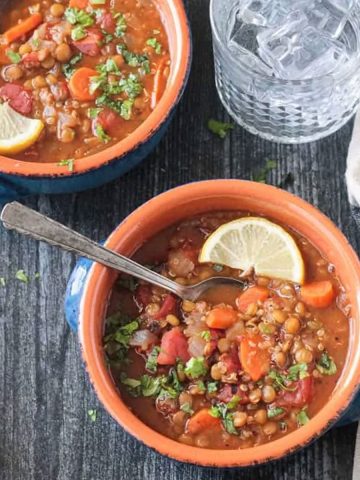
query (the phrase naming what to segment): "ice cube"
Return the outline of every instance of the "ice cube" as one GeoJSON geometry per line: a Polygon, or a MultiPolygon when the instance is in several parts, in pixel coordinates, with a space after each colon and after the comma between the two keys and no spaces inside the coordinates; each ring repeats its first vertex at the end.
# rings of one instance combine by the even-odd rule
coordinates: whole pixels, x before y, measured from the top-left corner
{"type": "Polygon", "coordinates": [[[329,0],[329,2],[335,6],[338,9],[346,13],[349,13],[352,9],[355,3],[355,1],[353,0],[329,0]]]}
{"type": "Polygon", "coordinates": [[[328,34],[334,38],[338,38],[342,31],[347,20],[347,16],[334,5],[334,1],[332,2],[328,0],[317,0],[314,6],[306,9],[306,14],[308,18],[309,25],[328,34]]]}
{"type": "Polygon", "coordinates": [[[342,44],[318,31],[315,28],[296,22],[291,25],[285,25],[278,29],[268,30],[263,32],[258,35],[259,48],[259,55],[273,70],[276,76],[283,79],[293,80],[297,80],[315,77],[325,75],[331,72],[347,59],[345,48],[342,44]]]}
{"type": "Polygon", "coordinates": [[[281,22],[288,12],[284,9],[282,7],[281,3],[277,0],[247,0],[241,3],[238,16],[246,23],[262,26],[272,26],[281,22]]]}

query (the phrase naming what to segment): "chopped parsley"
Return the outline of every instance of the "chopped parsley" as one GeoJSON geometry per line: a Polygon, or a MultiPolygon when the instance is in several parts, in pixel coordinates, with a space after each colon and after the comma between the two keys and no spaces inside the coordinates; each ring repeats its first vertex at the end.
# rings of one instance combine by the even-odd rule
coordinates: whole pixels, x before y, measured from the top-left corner
{"type": "Polygon", "coordinates": [[[41,276],[39,272],[36,272],[34,276],[34,279],[40,279],[41,276]]]}
{"type": "Polygon", "coordinates": [[[303,379],[309,376],[308,371],[308,365],[305,363],[299,363],[301,364],[296,364],[289,367],[288,372],[287,379],[290,381],[295,381],[298,379],[303,379]]]}
{"type": "Polygon", "coordinates": [[[275,388],[276,388],[288,391],[294,391],[295,389],[287,386],[288,379],[286,375],[280,373],[275,370],[270,370],[268,375],[274,382],[274,384],[275,388]]]}
{"type": "Polygon", "coordinates": [[[267,177],[270,172],[277,166],[277,162],[273,160],[268,159],[266,162],[265,166],[259,170],[256,174],[251,176],[251,179],[256,182],[262,183],[266,183],[267,177]]]}
{"type": "Polygon", "coordinates": [[[273,332],[273,327],[269,324],[264,323],[260,323],[259,326],[260,332],[266,335],[271,335],[273,332]]]}
{"type": "Polygon", "coordinates": [[[214,382],[208,382],[207,385],[207,391],[209,394],[214,393],[216,393],[218,390],[218,382],[216,381],[212,381],[214,382]]]}
{"type": "Polygon", "coordinates": [[[120,91],[126,93],[126,95],[130,98],[135,98],[140,95],[143,90],[143,87],[139,80],[138,76],[136,74],[130,73],[127,78],[123,77],[125,78],[120,79],[119,83],[120,91]]]}
{"type": "Polygon", "coordinates": [[[20,62],[22,58],[20,54],[11,50],[7,50],[6,53],[7,57],[10,59],[13,64],[16,64],[20,62]]]}
{"type": "Polygon", "coordinates": [[[28,283],[29,282],[29,278],[28,276],[23,269],[21,269],[16,272],[15,277],[16,279],[24,283],[28,283]]]}
{"type": "Polygon", "coordinates": [[[214,264],[212,267],[214,271],[218,273],[222,271],[223,271],[224,268],[223,265],[218,264],[214,264]]]}
{"type": "Polygon", "coordinates": [[[122,345],[123,347],[128,348],[129,344],[129,342],[133,334],[138,330],[139,326],[139,322],[135,320],[125,325],[120,327],[113,335],[113,337],[114,341],[122,345]]]}
{"type": "Polygon", "coordinates": [[[97,70],[101,73],[109,73],[120,74],[120,71],[116,63],[113,58],[108,58],[104,64],[101,64],[96,67],[97,70]]]}
{"type": "Polygon", "coordinates": [[[308,371],[308,367],[306,363],[296,364],[289,367],[287,374],[279,372],[275,370],[270,370],[268,375],[274,382],[274,386],[283,390],[292,391],[296,390],[296,388],[289,387],[288,384],[305,378],[309,375],[308,371]]]}
{"type": "Polygon", "coordinates": [[[234,395],[231,399],[227,404],[227,408],[230,409],[236,408],[238,404],[240,401],[240,397],[238,395],[234,395]]]}
{"type": "Polygon", "coordinates": [[[126,120],[130,120],[132,111],[133,103],[134,103],[132,99],[127,99],[129,100],[125,100],[121,103],[120,110],[120,114],[122,118],[126,120]]]}
{"type": "Polygon", "coordinates": [[[201,380],[200,380],[196,382],[196,386],[197,386],[199,392],[204,393],[206,392],[206,388],[205,383],[201,380]]]}
{"type": "Polygon", "coordinates": [[[0,277],[0,285],[1,287],[5,287],[6,286],[6,282],[4,277],[0,277]]]}
{"type": "Polygon", "coordinates": [[[307,414],[306,409],[302,409],[297,415],[297,421],[299,426],[301,426],[306,425],[309,421],[310,420],[307,414]]]}
{"type": "Polygon", "coordinates": [[[146,41],[146,45],[150,46],[154,49],[156,54],[161,54],[162,50],[162,46],[160,42],[155,38],[150,38],[146,41]]]}
{"type": "Polygon", "coordinates": [[[89,409],[87,413],[90,418],[92,422],[95,422],[97,418],[97,410],[93,409],[89,409]]]}
{"type": "Polygon", "coordinates": [[[71,158],[70,159],[66,159],[62,160],[56,164],[59,166],[67,166],[69,171],[72,172],[74,171],[74,166],[75,160],[71,158]]]}
{"type": "Polygon", "coordinates": [[[114,36],[106,31],[102,29],[103,39],[102,41],[105,45],[111,42],[114,38],[114,36]]]}
{"type": "Polygon", "coordinates": [[[207,342],[210,342],[211,338],[211,332],[209,330],[206,330],[202,331],[200,335],[202,339],[203,339],[207,342]]]}
{"type": "Polygon", "coordinates": [[[81,25],[76,25],[71,31],[71,38],[73,41],[77,41],[82,39],[86,37],[87,36],[87,32],[83,26],[81,25]]]}
{"type": "Polygon", "coordinates": [[[160,348],[159,346],[155,346],[152,350],[147,358],[146,365],[145,364],[146,369],[152,373],[156,373],[157,369],[157,362],[158,356],[160,352],[160,348]]]}
{"type": "Polygon", "coordinates": [[[68,22],[73,25],[77,24],[86,27],[92,26],[94,23],[94,19],[92,15],[81,9],[70,7],[68,7],[65,11],[65,17],[68,22]]]}
{"type": "Polygon", "coordinates": [[[115,36],[119,38],[124,36],[125,33],[127,29],[127,25],[126,20],[124,14],[120,13],[117,13],[114,18],[116,19],[116,25],[115,32],[115,36]]]}
{"type": "Polygon", "coordinates": [[[39,48],[40,44],[40,42],[39,38],[32,38],[31,41],[32,45],[36,48],[39,48]]]}
{"type": "Polygon", "coordinates": [[[234,128],[233,124],[221,122],[214,119],[209,119],[208,123],[207,125],[209,130],[216,135],[223,139],[226,137],[228,132],[234,128]]]}
{"type": "Polygon", "coordinates": [[[106,4],[106,0],[90,0],[91,5],[104,5],[106,4]]]}
{"type": "Polygon", "coordinates": [[[180,409],[184,412],[190,415],[192,415],[194,412],[194,410],[192,409],[190,404],[189,403],[185,403],[181,405],[180,409]]]}
{"type": "Polygon", "coordinates": [[[317,370],[322,374],[325,375],[332,375],[336,374],[337,370],[337,366],[332,358],[327,352],[323,352],[318,363],[316,365],[317,370]]]}
{"type": "Polygon", "coordinates": [[[184,371],[187,376],[192,379],[196,379],[203,376],[207,373],[208,369],[204,357],[192,357],[186,364],[185,369],[184,371]]]}
{"type": "Polygon", "coordinates": [[[273,418],[278,416],[285,412],[285,411],[283,408],[274,406],[276,407],[269,408],[267,411],[267,417],[269,418],[273,418]]]}
{"type": "Polygon", "coordinates": [[[83,56],[83,54],[82,53],[78,53],[70,59],[68,63],[62,65],[62,71],[66,78],[69,79],[73,74],[75,70],[75,65],[82,60],[83,56]]]}
{"type": "Polygon", "coordinates": [[[153,376],[145,374],[140,377],[140,379],[134,379],[128,378],[124,373],[121,377],[122,384],[126,385],[130,394],[135,397],[142,396],[146,397],[169,398],[177,398],[182,389],[181,383],[180,383],[175,370],[171,369],[168,375],[153,376]]]}
{"type": "Polygon", "coordinates": [[[107,142],[111,141],[111,137],[107,134],[100,123],[97,123],[95,127],[95,133],[98,138],[104,143],[109,143],[107,142]]]}
{"type": "Polygon", "coordinates": [[[150,63],[147,54],[139,54],[132,52],[130,52],[124,44],[118,44],[116,47],[118,53],[122,55],[125,61],[129,66],[134,67],[141,67],[144,73],[147,74],[151,71],[150,67],[150,63]]]}
{"type": "Polygon", "coordinates": [[[95,108],[89,108],[87,112],[87,114],[90,119],[94,119],[98,117],[98,116],[103,110],[102,108],[98,108],[94,107],[95,108]]]}
{"type": "Polygon", "coordinates": [[[213,417],[221,419],[224,427],[228,433],[235,435],[238,435],[238,432],[234,425],[234,421],[233,414],[234,413],[228,412],[228,405],[223,403],[219,403],[219,404],[214,405],[210,408],[209,412],[213,417]]]}

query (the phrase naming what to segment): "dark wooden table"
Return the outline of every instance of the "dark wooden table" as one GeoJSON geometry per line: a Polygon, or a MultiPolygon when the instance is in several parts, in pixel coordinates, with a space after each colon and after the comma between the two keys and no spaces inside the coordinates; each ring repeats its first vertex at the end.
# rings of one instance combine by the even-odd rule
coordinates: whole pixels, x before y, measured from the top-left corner
{"type": "MultiPolygon", "coordinates": [[[[0,480],[116,480],[123,479],[170,480],[197,479],[318,480],[351,479],[356,424],[334,429],[311,446],[289,458],[261,467],[245,470],[216,470],[184,465],[160,456],[133,439],[118,426],[102,408],[94,394],[83,367],[77,337],[70,330],[64,319],[63,300],[67,280],[75,261],[71,255],[51,247],[0,229],[0,275],[6,279],[6,287],[0,287],[0,480]],[[26,285],[15,278],[15,273],[22,268],[31,278],[26,285]],[[87,413],[89,409],[97,409],[97,419],[93,423],[87,413]],[[42,276],[34,279],[36,271],[42,276]]],[[[273,144],[255,137],[238,127],[224,141],[211,135],[205,126],[209,117],[228,120],[215,92],[207,0],[187,0],[194,39],[194,61],[189,86],[168,132],[158,148],[140,167],[113,183],[93,191],[79,194],[27,199],[25,203],[97,240],[105,238],[121,220],[135,208],[155,195],[177,185],[196,180],[216,178],[248,178],[262,167],[267,159],[277,160],[277,167],[269,174],[268,183],[278,184],[287,172],[293,173],[295,181],[288,189],[321,209],[342,229],[359,253],[360,237],[350,213],[344,181],[345,160],[352,126],[348,124],[341,131],[322,141],[300,146],[288,146],[273,144]]]]}

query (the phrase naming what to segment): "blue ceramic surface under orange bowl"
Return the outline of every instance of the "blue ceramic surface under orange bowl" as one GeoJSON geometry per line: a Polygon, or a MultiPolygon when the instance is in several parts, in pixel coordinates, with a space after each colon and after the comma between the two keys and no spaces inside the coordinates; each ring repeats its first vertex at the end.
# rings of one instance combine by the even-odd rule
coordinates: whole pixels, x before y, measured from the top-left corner
{"type": "Polygon", "coordinates": [[[0,205],[25,196],[42,193],[48,194],[69,193],[85,190],[99,186],[116,179],[136,166],[155,148],[167,130],[173,114],[186,86],[190,70],[192,49],[191,44],[191,34],[186,14],[181,0],[156,0],[156,4],[161,12],[169,41],[171,60],[171,70],[166,89],[158,105],[148,118],[127,138],[108,148],[96,154],[76,160],[76,167],[73,172],[69,172],[67,166],[60,166],[56,163],[41,163],[20,161],[0,156],[0,205]]]}

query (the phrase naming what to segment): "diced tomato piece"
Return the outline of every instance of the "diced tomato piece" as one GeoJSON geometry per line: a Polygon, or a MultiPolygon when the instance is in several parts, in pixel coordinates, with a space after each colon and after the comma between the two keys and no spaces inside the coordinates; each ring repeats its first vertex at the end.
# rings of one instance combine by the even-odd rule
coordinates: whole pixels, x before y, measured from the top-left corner
{"type": "Polygon", "coordinates": [[[8,101],[10,106],[15,110],[23,115],[30,114],[32,110],[33,103],[31,94],[21,86],[16,84],[7,84],[0,88],[0,96],[4,101],[8,101]]]}
{"type": "Polygon", "coordinates": [[[36,68],[40,66],[40,61],[38,57],[38,53],[36,52],[26,53],[22,58],[22,62],[25,68],[29,69],[34,68],[36,68]]]}
{"type": "Polygon", "coordinates": [[[175,312],[177,304],[177,300],[173,295],[169,294],[165,297],[165,299],[159,311],[155,316],[154,314],[154,319],[158,320],[159,319],[166,317],[167,315],[175,312]]]}
{"type": "Polygon", "coordinates": [[[101,125],[106,132],[111,136],[116,135],[117,132],[119,128],[124,121],[117,113],[112,110],[105,108],[106,109],[102,110],[98,116],[97,120],[101,125]]]}
{"type": "Polygon", "coordinates": [[[138,305],[139,307],[143,308],[147,306],[151,301],[152,294],[151,287],[148,285],[141,285],[136,288],[135,295],[135,301],[138,305]]]}
{"type": "Polygon", "coordinates": [[[292,388],[296,389],[293,391],[280,391],[280,397],[276,403],[281,406],[303,407],[305,405],[311,402],[313,396],[314,386],[314,380],[312,376],[309,376],[296,382],[292,388]]]}
{"type": "Polygon", "coordinates": [[[236,348],[234,348],[227,352],[220,355],[219,360],[225,364],[227,369],[227,373],[232,373],[239,372],[241,369],[241,365],[239,359],[238,352],[236,348]]]}
{"type": "Polygon", "coordinates": [[[186,338],[182,331],[179,327],[174,327],[163,335],[161,342],[160,352],[157,361],[159,365],[174,365],[179,358],[184,362],[187,362],[190,358],[188,350],[188,343],[186,338]]]}
{"type": "Polygon", "coordinates": [[[97,22],[100,26],[102,29],[111,34],[113,34],[116,26],[115,21],[111,13],[105,13],[105,12],[100,16],[98,17],[97,22]]]}
{"type": "Polygon", "coordinates": [[[87,32],[87,36],[83,39],[78,41],[74,41],[73,44],[77,49],[86,55],[91,56],[96,56],[100,54],[100,50],[102,37],[102,33],[95,29],[88,29],[87,32]]]}

